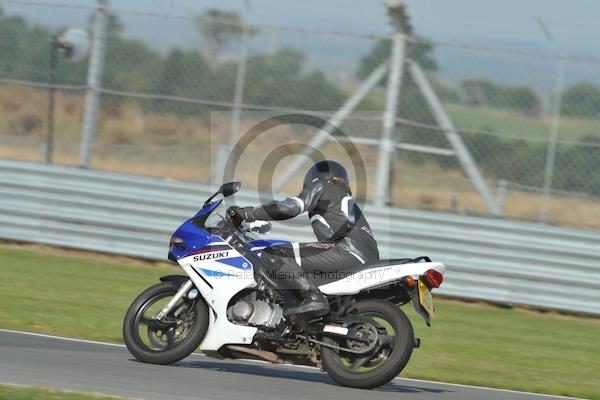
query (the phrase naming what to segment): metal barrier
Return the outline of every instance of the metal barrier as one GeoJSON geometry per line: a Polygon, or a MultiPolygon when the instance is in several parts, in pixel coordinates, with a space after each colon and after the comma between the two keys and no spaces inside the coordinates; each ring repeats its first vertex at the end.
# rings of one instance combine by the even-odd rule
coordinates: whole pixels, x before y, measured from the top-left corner
{"type": "MultiPolygon", "coordinates": [[[[600,315],[600,233],[527,223],[391,208],[377,208],[367,205],[364,210],[379,242],[382,255],[391,258],[427,255],[446,264],[448,268],[446,279],[438,293],[448,296],[467,299],[477,299],[510,305],[515,304],[551,309],[600,315]]],[[[0,160],[0,239],[38,243],[159,260],[165,260],[170,234],[182,221],[195,213],[214,188],[201,184],[12,161],[0,160]]],[[[274,225],[273,236],[294,241],[313,241],[312,231],[306,222],[298,218],[289,223],[274,225]]],[[[242,190],[236,197],[238,204],[257,204],[257,193],[242,190]]]]}

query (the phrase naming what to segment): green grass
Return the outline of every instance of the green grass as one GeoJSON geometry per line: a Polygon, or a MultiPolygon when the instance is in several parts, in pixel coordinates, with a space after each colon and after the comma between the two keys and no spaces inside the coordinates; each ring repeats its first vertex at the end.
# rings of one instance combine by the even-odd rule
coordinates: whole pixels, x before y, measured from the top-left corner
{"type": "Polygon", "coordinates": [[[521,309],[506,309],[483,304],[472,304],[455,301],[442,301],[433,299],[436,304],[436,316],[431,328],[427,328],[411,310],[410,315],[417,336],[422,339],[421,349],[416,349],[409,365],[401,375],[409,377],[537,392],[600,399],[600,319],[570,317],[551,313],[543,313],[521,309]]]}
{"type": "Polygon", "coordinates": [[[94,255],[79,256],[65,255],[58,255],[29,248],[25,249],[0,247],[0,327],[117,342],[122,341],[121,330],[124,314],[136,295],[145,288],[157,282],[160,276],[179,272],[176,268],[160,265],[146,265],[109,261],[106,256],[94,255]]]}
{"type": "MultiPolygon", "coordinates": [[[[422,339],[422,346],[413,353],[413,357],[402,375],[407,377],[600,399],[600,319],[568,317],[552,313],[542,313],[519,309],[506,309],[487,305],[435,299],[437,312],[432,328],[428,328],[409,306],[404,308],[413,322],[416,335],[422,339]]],[[[148,265],[93,255],[77,255],[28,247],[0,246],[0,327],[119,342],[121,338],[121,325],[124,314],[132,299],[144,288],[156,282],[159,276],[176,272],[178,270],[164,264],[148,265]]]]}
{"type": "Polygon", "coordinates": [[[0,400],[110,400],[119,399],[116,397],[109,397],[100,395],[79,393],[54,390],[44,388],[4,385],[0,385],[0,400]]]}
{"type": "MultiPolygon", "coordinates": [[[[447,109],[453,122],[458,129],[485,129],[500,134],[515,136],[526,139],[542,139],[547,140],[552,122],[551,117],[531,117],[512,111],[495,108],[478,107],[453,104],[446,104],[447,109]]],[[[595,134],[600,130],[600,119],[574,118],[562,116],[560,122],[559,135],[561,140],[576,141],[583,136],[595,134]]]]}

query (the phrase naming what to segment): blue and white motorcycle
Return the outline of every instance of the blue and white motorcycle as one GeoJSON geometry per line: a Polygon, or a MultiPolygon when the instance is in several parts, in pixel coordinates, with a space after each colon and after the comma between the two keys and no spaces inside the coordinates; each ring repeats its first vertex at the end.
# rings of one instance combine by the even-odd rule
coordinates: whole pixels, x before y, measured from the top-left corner
{"type": "Polygon", "coordinates": [[[374,388],[389,382],[404,368],[420,341],[414,335],[412,325],[399,306],[411,302],[429,326],[434,312],[431,291],[442,283],[445,269],[443,264],[426,258],[383,260],[330,274],[324,264],[321,271],[305,271],[314,274],[320,289],[330,300],[331,313],[323,317],[305,320],[293,316],[287,320],[283,315],[283,303],[290,300],[275,289],[277,282],[261,260],[262,248],[288,242],[259,240],[254,234],[270,232],[270,222],[248,224],[241,222],[234,208],[227,208],[222,200],[240,190],[240,182],[225,184],[208,199],[201,210],[177,229],[171,238],[169,259],[179,264],[187,274],[164,276],[159,283],[142,292],[134,301],[127,312],[123,328],[124,340],[130,352],[140,361],[156,364],[169,364],[181,360],[197,349],[211,357],[259,359],[277,363],[293,363],[320,367],[341,385],[360,388],[374,388]],[[221,194],[222,199],[212,200],[221,194]]]}

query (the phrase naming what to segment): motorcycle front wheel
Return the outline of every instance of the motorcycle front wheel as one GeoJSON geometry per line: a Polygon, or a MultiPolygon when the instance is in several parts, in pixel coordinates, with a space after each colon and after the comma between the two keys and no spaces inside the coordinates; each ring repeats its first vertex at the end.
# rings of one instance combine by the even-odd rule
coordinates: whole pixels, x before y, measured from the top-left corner
{"type": "Polygon", "coordinates": [[[197,348],[205,337],[209,323],[208,307],[200,296],[193,300],[184,297],[173,307],[172,311],[160,321],[155,319],[156,314],[161,310],[178,291],[179,286],[172,282],[166,281],[153,286],[147,289],[136,298],[127,311],[123,326],[123,336],[126,346],[133,356],[140,361],[153,364],[170,364],[185,358],[197,348]]]}
{"type": "Polygon", "coordinates": [[[365,389],[375,388],[385,384],[396,377],[409,361],[415,344],[414,334],[412,325],[404,312],[390,302],[382,300],[366,300],[358,302],[349,310],[348,314],[355,314],[368,320],[370,322],[350,326],[363,341],[349,340],[342,337],[334,339],[330,337],[324,338],[325,342],[340,348],[348,348],[356,351],[367,350],[366,354],[356,354],[323,346],[321,352],[323,367],[328,374],[338,383],[344,386],[365,389]]]}

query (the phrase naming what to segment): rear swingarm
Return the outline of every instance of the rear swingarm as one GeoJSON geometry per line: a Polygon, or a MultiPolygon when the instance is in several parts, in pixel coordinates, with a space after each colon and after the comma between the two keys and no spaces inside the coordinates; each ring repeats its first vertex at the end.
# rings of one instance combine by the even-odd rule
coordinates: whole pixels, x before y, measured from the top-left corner
{"type": "MultiPolygon", "coordinates": [[[[375,341],[374,339],[369,346],[364,349],[358,350],[342,347],[308,337],[302,335],[298,335],[299,338],[306,340],[311,343],[320,345],[321,346],[330,348],[339,351],[360,355],[372,352],[379,344],[379,336],[375,341]]],[[[356,340],[351,338],[350,338],[352,340],[356,340]]]]}

